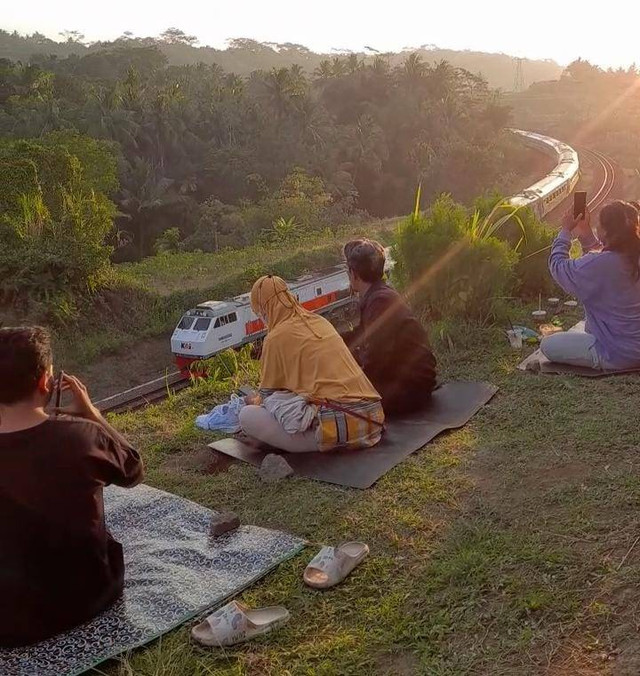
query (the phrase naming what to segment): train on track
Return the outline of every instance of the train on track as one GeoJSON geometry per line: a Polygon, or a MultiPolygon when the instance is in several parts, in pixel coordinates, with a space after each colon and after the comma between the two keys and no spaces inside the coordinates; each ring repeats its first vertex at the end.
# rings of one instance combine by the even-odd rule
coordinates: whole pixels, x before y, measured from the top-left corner
{"type": "MultiPolygon", "coordinates": [[[[249,292],[226,301],[205,301],[183,315],[171,338],[171,346],[177,367],[184,370],[191,362],[209,358],[219,352],[231,347],[236,348],[261,339],[266,331],[264,323],[251,309],[249,292]]],[[[350,287],[346,265],[338,265],[317,273],[303,276],[290,283],[291,291],[306,309],[321,313],[328,312],[351,302],[350,287]]]]}
{"type": "MultiPolygon", "coordinates": [[[[180,320],[171,337],[171,348],[177,367],[182,371],[187,370],[193,362],[209,358],[228,348],[238,348],[262,339],[265,334],[265,325],[251,310],[249,294],[245,293],[229,300],[223,301],[216,300],[206,301],[187,311],[180,320]]],[[[557,140],[530,132],[511,130],[530,146],[554,156],[558,162],[553,171],[541,180],[508,200],[513,206],[530,207],[542,218],[571,194],[579,178],[579,165],[577,153],[573,149],[557,140]]],[[[290,283],[291,291],[306,309],[325,314],[352,302],[346,265],[342,264],[313,274],[300,277],[290,283]]],[[[389,269],[394,265],[387,250],[387,264],[389,269]]]]}
{"type": "Polygon", "coordinates": [[[555,139],[532,132],[512,129],[512,133],[520,137],[525,144],[539,151],[552,156],[556,161],[554,169],[542,179],[520,193],[511,197],[509,201],[513,206],[528,207],[532,209],[540,219],[563,202],[573,191],[579,179],[580,169],[578,154],[573,148],[555,139]]]}

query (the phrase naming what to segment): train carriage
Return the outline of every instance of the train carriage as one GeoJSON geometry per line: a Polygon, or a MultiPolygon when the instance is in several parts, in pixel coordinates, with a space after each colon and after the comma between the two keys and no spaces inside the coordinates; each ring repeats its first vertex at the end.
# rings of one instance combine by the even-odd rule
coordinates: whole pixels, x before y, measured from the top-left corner
{"type": "Polygon", "coordinates": [[[508,201],[514,206],[530,207],[538,217],[542,218],[564,201],[573,191],[579,179],[580,169],[578,154],[573,148],[555,139],[532,132],[512,129],[512,133],[520,137],[525,144],[556,159],[556,164],[553,170],[542,179],[520,193],[511,197],[508,201]]]}
{"type": "MultiPolygon", "coordinates": [[[[208,358],[225,349],[232,347],[237,348],[263,337],[265,330],[264,322],[251,311],[249,294],[245,293],[227,301],[205,301],[183,315],[171,338],[171,348],[179,368],[184,368],[194,361],[208,358]]],[[[351,302],[349,281],[346,265],[338,265],[315,274],[301,277],[289,283],[291,291],[305,308],[311,311],[323,313],[351,302]]]]}

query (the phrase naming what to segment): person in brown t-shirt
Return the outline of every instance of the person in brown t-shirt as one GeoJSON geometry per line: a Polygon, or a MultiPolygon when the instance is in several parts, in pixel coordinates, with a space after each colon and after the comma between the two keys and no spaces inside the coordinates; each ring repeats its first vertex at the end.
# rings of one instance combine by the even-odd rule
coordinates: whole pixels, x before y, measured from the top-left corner
{"type": "Polygon", "coordinates": [[[124,563],[122,549],[105,528],[103,487],[110,484],[128,487],[142,481],[143,469],[140,457],[127,441],[106,421],[91,402],[86,388],[77,378],[64,374],[60,380],[62,390],[68,392],[72,400],[70,406],[54,411],[54,418],[45,411],[56,388],[49,337],[43,328],[0,328],[0,608],[0,647],[13,647],[30,644],[58,634],[91,619],[114,603],[122,593],[124,582],[124,563]]]}

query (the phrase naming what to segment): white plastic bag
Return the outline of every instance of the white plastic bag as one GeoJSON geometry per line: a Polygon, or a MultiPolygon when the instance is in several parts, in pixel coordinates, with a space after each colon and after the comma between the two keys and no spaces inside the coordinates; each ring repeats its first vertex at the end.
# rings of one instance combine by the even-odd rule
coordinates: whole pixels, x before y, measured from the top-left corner
{"type": "Polygon", "coordinates": [[[230,433],[236,433],[240,431],[239,417],[239,413],[245,404],[244,398],[233,393],[229,402],[227,403],[215,406],[208,414],[202,415],[197,417],[195,423],[198,428],[206,430],[212,430],[230,433]]]}

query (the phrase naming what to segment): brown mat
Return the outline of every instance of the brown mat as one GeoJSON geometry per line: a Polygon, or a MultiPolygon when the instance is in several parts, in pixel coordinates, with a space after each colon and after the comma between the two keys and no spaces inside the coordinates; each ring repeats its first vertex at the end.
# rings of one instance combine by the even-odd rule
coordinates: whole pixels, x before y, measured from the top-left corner
{"type": "Polygon", "coordinates": [[[597,378],[620,375],[640,374],[640,368],[613,371],[609,370],[602,370],[581,366],[577,366],[553,362],[544,357],[540,350],[536,350],[518,365],[519,370],[545,374],[575,375],[580,377],[597,378]]]}
{"type": "MultiPolygon", "coordinates": [[[[434,392],[431,403],[425,410],[410,416],[388,420],[384,438],[376,447],[367,450],[318,453],[284,454],[296,475],[348,487],[364,489],[370,487],[383,475],[445,430],[463,427],[495,394],[498,388],[486,383],[472,382],[452,382],[444,385],[434,392]]],[[[229,438],[209,444],[210,448],[258,467],[266,455],[274,449],[263,450],[257,449],[233,438],[229,438]]]]}

